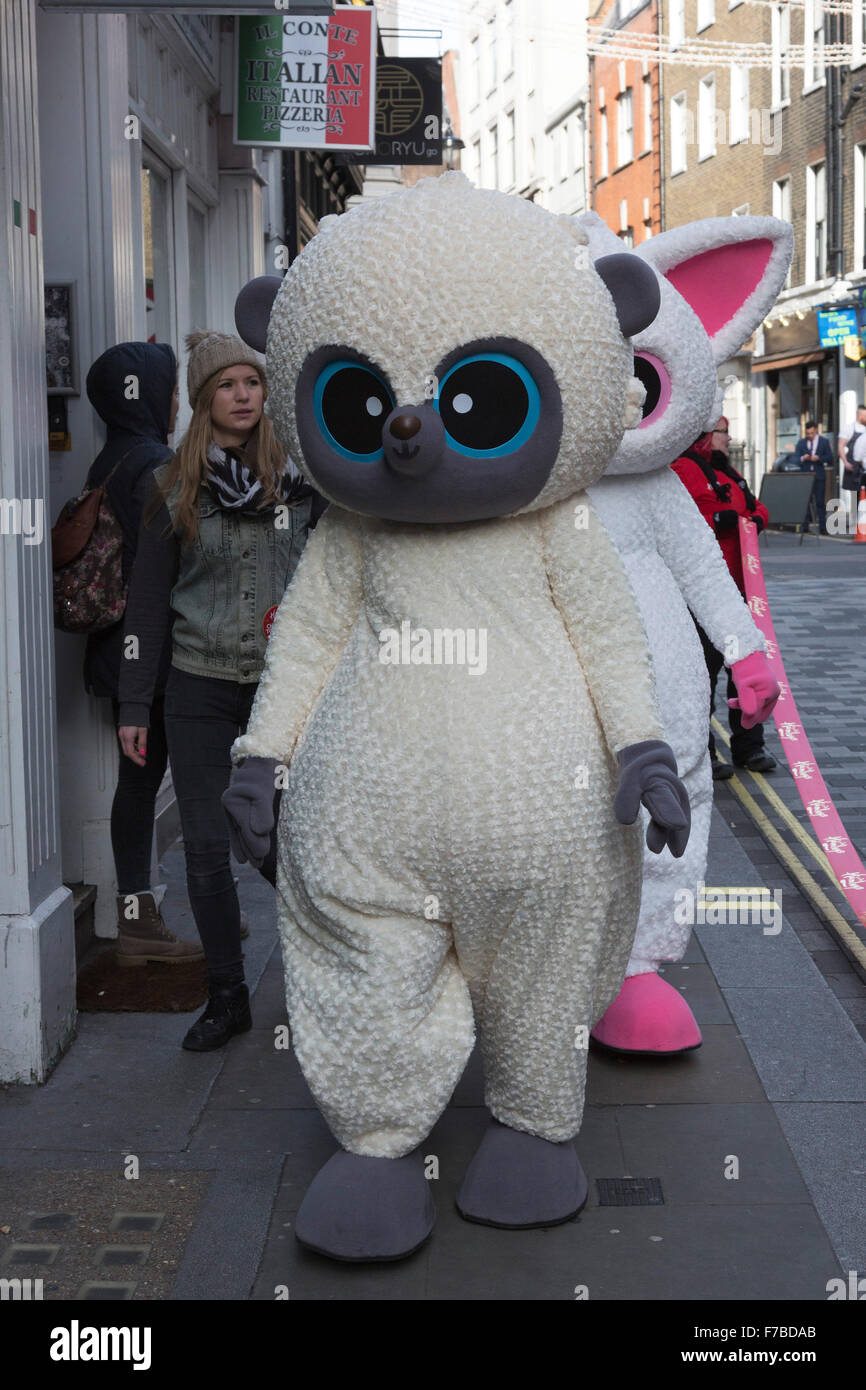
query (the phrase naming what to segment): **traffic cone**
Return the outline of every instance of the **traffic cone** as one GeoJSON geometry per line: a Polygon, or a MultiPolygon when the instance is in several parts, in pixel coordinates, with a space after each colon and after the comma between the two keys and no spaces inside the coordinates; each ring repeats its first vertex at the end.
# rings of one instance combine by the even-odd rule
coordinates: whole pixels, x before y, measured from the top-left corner
{"type": "Polygon", "coordinates": [[[854,539],[855,543],[866,543],[866,484],[860,486],[858,498],[857,511],[857,525],[854,539]]]}

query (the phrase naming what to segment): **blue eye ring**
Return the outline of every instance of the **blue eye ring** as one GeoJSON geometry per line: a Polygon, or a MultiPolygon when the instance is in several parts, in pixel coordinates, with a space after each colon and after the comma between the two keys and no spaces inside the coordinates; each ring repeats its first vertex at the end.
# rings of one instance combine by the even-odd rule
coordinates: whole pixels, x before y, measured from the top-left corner
{"type": "Polygon", "coordinates": [[[352,368],[365,371],[378,381],[383,388],[390,402],[390,409],[393,410],[395,404],[391,390],[383,376],[365,362],[350,358],[332,361],[321,371],[316,381],[313,394],[313,402],[314,416],[319,429],[331,448],[344,458],[353,462],[368,463],[381,462],[384,458],[384,451],[382,447],[370,453],[358,453],[348,449],[335,438],[325,421],[322,403],[326,387],[336,373],[347,368],[352,368]]]}
{"type": "Polygon", "coordinates": [[[502,445],[488,449],[475,449],[460,443],[446,430],[446,439],[450,448],[468,457],[479,458],[494,458],[506,456],[518,450],[529,440],[539,421],[541,410],[540,392],[533,376],[521,361],[512,355],[496,352],[482,352],[461,359],[453,364],[439,383],[433,403],[438,413],[440,395],[449,378],[457,371],[475,362],[484,361],[495,362],[508,368],[518,376],[527,391],[528,407],[526,419],[518,432],[502,445]]]}

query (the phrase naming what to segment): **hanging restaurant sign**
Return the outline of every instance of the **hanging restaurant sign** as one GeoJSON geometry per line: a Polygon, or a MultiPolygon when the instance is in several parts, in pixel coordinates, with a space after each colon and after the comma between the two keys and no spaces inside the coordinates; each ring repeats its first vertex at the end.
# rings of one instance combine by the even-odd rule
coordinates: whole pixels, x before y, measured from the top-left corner
{"type": "Polygon", "coordinates": [[[236,20],[236,79],[234,140],[236,144],[338,150],[371,150],[375,144],[376,36],[375,8],[338,4],[330,15],[312,14],[241,16],[236,20]]]}

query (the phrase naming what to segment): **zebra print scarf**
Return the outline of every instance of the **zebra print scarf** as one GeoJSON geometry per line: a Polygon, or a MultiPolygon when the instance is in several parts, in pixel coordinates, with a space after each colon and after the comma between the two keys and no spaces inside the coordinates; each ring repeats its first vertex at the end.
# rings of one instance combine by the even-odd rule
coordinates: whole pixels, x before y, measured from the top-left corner
{"type": "MultiPolygon", "coordinates": [[[[209,467],[205,481],[213,498],[220,507],[248,514],[268,509],[261,508],[262,484],[245,462],[240,451],[225,450],[212,441],[206,450],[209,467]]],[[[279,486],[279,501],[291,504],[313,492],[289,458],[279,486]]]]}

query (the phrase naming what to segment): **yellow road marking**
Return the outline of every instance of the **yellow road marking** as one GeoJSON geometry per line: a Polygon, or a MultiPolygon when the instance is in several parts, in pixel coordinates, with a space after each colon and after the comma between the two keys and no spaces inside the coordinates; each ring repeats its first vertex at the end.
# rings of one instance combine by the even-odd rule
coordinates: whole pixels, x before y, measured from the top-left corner
{"type": "MultiPolygon", "coordinates": [[[[866,947],[817,882],[784,840],[736,773],[727,783],[784,864],[794,880],[813,904],[835,934],[844,941],[848,949],[861,965],[866,969],[866,947]]],[[[750,773],[758,788],[777,809],[784,808],[784,820],[797,832],[797,838],[827,872],[841,893],[826,857],[775,792],[767,786],[763,774],[750,773]]],[[[714,733],[730,744],[730,739],[714,716],[712,721],[714,733]]]]}

